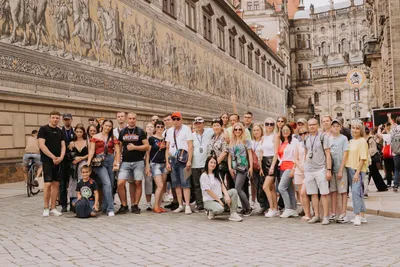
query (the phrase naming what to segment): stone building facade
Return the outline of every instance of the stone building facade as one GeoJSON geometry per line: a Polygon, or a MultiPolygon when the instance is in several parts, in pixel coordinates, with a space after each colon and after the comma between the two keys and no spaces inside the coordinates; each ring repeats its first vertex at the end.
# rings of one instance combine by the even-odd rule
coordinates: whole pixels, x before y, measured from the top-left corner
{"type": "Polygon", "coordinates": [[[366,0],[366,6],[367,18],[369,30],[369,37],[367,42],[364,47],[364,63],[371,68],[371,91],[373,95],[372,104],[374,107],[385,108],[400,106],[400,59],[399,55],[400,51],[400,2],[395,0],[366,0]]]}
{"type": "Polygon", "coordinates": [[[368,37],[368,31],[365,7],[362,0],[352,0],[345,2],[335,3],[331,0],[329,5],[315,8],[311,5],[309,10],[304,10],[303,6],[299,7],[301,14],[296,14],[292,22],[291,30],[292,66],[292,82],[294,97],[294,102],[297,117],[329,114],[334,117],[339,116],[349,119],[356,117],[366,117],[372,107],[371,102],[372,96],[370,92],[368,79],[359,90],[359,109],[356,108],[354,89],[350,87],[346,80],[348,72],[354,69],[361,69],[368,78],[370,72],[363,63],[362,49],[368,37]]]}
{"type": "MultiPolygon", "coordinates": [[[[232,111],[231,97],[236,96],[239,113],[250,109],[258,120],[284,113],[285,93],[280,82],[273,82],[267,79],[267,67],[284,76],[285,64],[236,14],[230,0],[101,0],[97,1],[81,0],[64,1],[52,0],[2,0],[0,4],[1,33],[0,44],[0,163],[19,162],[24,152],[25,138],[32,130],[47,123],[49,112],[55,109],[73,114],[75,123],[86,122],[89,116],[113,118],[117,110],[137,111],[140,126],[149,121],[152,115],[162,115],[179,109],[187,119],[199,115],[209,119],[224,111],[232,111]]],[[[7,168],[0,167],[0,181],[8,177],[4,172],[7,168]]]]}

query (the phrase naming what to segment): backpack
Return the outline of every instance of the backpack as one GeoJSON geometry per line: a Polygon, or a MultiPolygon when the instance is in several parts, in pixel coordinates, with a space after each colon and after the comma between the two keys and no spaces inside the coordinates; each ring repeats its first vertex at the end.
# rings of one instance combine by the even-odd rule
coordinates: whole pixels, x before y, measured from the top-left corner
{"type": "Polygon", "coordinates": [[[75,207],[76,215],[79,218],[89,218],[91,215],[92,208],[91,207],[90,202],[87,198],[83,197],[82,196],[81,200],[78,200],[75,207]]]}
{"type": "Polygon", "coordinates": [[[400,126],[396,126],[396,128],[392,131],[391,140],[391,147],[392,153],[394,153],[396,155],[400,155],[400,129],[398,127],[400,126]]]}

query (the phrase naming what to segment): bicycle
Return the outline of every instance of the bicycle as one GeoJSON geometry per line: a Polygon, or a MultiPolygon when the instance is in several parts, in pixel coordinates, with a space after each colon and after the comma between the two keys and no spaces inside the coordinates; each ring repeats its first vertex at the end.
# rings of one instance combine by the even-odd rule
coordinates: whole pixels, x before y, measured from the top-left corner
{"type": "Polygon", "coordinates": [[[29,198],[31,195],[35,195],[39,193],[40,191],[39,187],[37,186],[35,186],[34,181],[36,176],[37,168],[35,161],[36,160],[32,157],[30,157],[29,160],[27,167],[27,194],[29,198]]]}

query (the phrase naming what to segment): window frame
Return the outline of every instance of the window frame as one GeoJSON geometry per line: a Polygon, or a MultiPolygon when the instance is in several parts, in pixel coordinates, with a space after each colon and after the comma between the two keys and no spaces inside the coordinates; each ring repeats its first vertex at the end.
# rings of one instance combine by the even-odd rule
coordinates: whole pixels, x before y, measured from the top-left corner
{"type": "Polygon", "coordinates": [[[213,42],[212,38],[213,28],[212,30],[213,25],[212,21],[214,14],[214,12],[210,4],[207,5],[202,7],[203,13],[202,11],[203,29],[203,35],[204,39],[205,39],[211,43],[213,42]]]}
{"type": "Polygon", "coordinates": [[[197,11],[196,13],[197,8],[196,3],[198,0],[185,0],[185,25],[190,29],[196,32],[197,32],[196,26],[197,16],[197,11]],[[193,14],[191,13],[192,9],[190,8],[193,8],[193,14]],[[194,16],[193,21],[192,19],[192,15],[194,16]],[[193,25],[191,25],[191,22],[193,22],[193,25]],[[187,20],[187,19],[189,19],[189,23],[187,20]],[[189,18],[188,17],[189,15],[189,18]]]}
{"type": "Polygon", "coordinates": [[[162,8],[163,12],[167,14],[175,19],[176,19],[176,12],[175,0],[163,0],[163,6],[162,8]]]}
{"type": "Polygon", "coordinates": [[[229,45],[229,53],[231,57],[236,59],[236,40],[237,32],[235,27],[234,26],[230,29],[229,30],[229,35],[228,39],[229,45]]]}
{"type": "Polygon", "coordinates": [[[239,38],[239,58],[240,64],[241,62],[244,66],[246,63],[246,55],[245,46],[247,41],[246,40],[244,36],[243,36],[239,38]]]}
{"type": "Polygon", "coordinates": [[[247,47],[248,64],[247,64],[249,69],[253,70],[254,68],[253,54],[254,48],[252,43],[250,43],[247,47]]]}

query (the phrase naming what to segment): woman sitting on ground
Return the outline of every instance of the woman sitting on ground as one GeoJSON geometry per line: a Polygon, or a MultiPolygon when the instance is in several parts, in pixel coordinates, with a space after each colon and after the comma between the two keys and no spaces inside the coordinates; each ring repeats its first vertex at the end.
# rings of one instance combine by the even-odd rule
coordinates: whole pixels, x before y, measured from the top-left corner
{"type": "Polygon", "coordinates": [[[207,210],[207,216],[210,220],[215,218],[215,216],[223,213],[225,209],[225,206],[229,206],[231,215],[230,214],[229,220],[239,222],[243,220],[236,212],[238,206],[238,202],[239,198],[236,189],[230,189],[228,192],[218,173],[217,162],[217,158],[214,156],[209,156],[206,161],[205,166],[205,172],[201,175],[200,179],[200,183],[201,187],[205,210],[207,210]]]}

